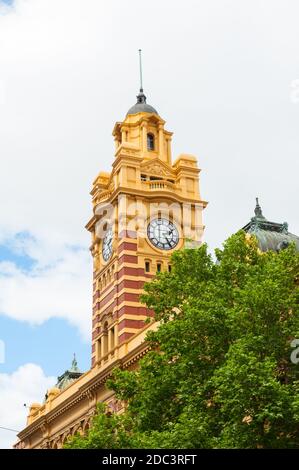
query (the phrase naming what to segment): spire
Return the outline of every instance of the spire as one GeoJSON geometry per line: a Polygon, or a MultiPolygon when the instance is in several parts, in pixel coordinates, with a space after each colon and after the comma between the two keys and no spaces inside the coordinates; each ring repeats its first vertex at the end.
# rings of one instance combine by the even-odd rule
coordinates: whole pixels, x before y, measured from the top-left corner
{"type": "Polygon", "coordinates": [[[143,79],[142,60],[142,51],[143,50],[139,49],[139,64],[140,82],[140,88],[139,93],[137,96],[137,103],[146,104],[146,97],[143,91],[143,79]]]}
{"type": "Polygon", "coordinates": [[[79,378],[82,374],[79,369],[78,366],[75,353],[74,354],[71,366],[69,370],[67,370],[60,376],[57,379],[56,387],[62,390],[66,388],[69,385],[75,380],[79,378]]]}
{"type": "Polygon", "coordinates": [[[254,213],[255,211],[255,217],[263,219],[265,219],[265,217],[263,215],[261,207],[259,204],[259,200],[257,196],[256,199],[256,205],[254,213]]]}
{"type": "Polygon", "coordinates": [[[139,61],[140,77],[140,93],[143,93],[143,81],[142,64],[142,51],[143,50],[139,49],[139,61]]]}
{"type": "Polygon", "coordinates": [[[74,356],[73,358],[71,367],[70,371],[73,372],[79,372],[78,364],[77,362],[75,353],[74,352],[74,356]]]}
{"type": "Polygon", "coordinates": [[[142,59],[142,52],[140,48],[139,51],[139,66],[140,84],[139,93],[137,96],[137,101],[135,105],[131,107],[127,113],[127,115],[132,115],[140,113],[144,113],[157,114],[158,116],[158,113],[155,108],[154,108],[146,102],[146,97],[143,90],[143,80],[142,59]]]}

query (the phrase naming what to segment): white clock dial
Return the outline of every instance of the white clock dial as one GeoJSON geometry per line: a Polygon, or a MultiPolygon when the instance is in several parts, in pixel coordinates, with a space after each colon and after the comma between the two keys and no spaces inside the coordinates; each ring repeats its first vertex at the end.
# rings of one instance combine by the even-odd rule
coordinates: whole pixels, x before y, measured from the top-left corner
{"type": "Polygon", "coordinates": [[[111,227],[107,232],[103,241],[102,250],[102,255],[105,262],[106,262],[111,258],[113,251],[113,232],[111,227]]]}
{"type": "Polygon", "coordinates": [[[160,219],[155,219],[150,222],[148,226],[147,231],[148,237],[151,243],[157,248],[164,250],[169,250],[173,249],[178,245],[179,239],[179,233],[177,228],[172,222],[167,219],[163,218],[158,218],[160,219]]]}

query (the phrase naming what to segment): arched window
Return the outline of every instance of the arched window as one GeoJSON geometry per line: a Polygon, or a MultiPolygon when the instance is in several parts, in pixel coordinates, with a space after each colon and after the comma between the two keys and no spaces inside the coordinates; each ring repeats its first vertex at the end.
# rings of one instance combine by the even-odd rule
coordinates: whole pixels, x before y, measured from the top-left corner
{"type": "Polygon", "coordinates": [[[150,261],[145,261],[145,272],[148,273],[151,271],[151,266],[150,261]]]}
{"type": "Polygon", "coordinates": [[[149,151],[153,151],[155,148],[155,142],[154,135],[150,133],[148,134],[147,135],[147,148],[149,151]]]}
{"type": "Polygon", "coordinates": [[[87,434],[90,428],[89,422],[86,422],[84,426],[84,430],[85,436],[87,434]]]}

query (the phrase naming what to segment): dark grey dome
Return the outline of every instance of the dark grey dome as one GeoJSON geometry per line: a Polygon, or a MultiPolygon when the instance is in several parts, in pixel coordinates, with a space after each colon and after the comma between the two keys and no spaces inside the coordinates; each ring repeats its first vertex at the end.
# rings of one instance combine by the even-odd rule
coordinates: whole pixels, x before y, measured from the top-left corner
{"type": "Polygon", "coordinates": [[[149,113],[153,113],[158,114],[157,112],[152,106],[145,103],[145,104],[140,103],[136,103],[135,105],[131,107],[127,113],[127,115],[140,113],[142,112],[149,113]]]}
{"type": "Polygon", "coordinates": [[[131,115],[140,113],[144,112],[145,113],[153,113],[158,115],[158,113],[155,108],[154,108],[150,105],[146,103],[146,97],[144,94],[142,89],[140,89],[140,92],[137,97],[137,103],[133,106],[131,107],[127,113],[127,115],[131,115]]]}

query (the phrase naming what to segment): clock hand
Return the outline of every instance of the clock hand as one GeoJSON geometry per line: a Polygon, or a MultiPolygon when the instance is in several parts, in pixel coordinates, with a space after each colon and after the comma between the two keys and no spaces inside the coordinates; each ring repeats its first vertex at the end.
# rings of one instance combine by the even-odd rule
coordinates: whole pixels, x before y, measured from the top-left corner
{"type": "Polygon", "coordinates": [[[161,238],[161,227],[159,224],[158,229],[158,235],[160,241],[161,238]]]}
{"type": "Polygon", "coordinates": [[[171,247],[171,244],[168,238],[166,236],[165,238],[169,246],[171,247]]]}

